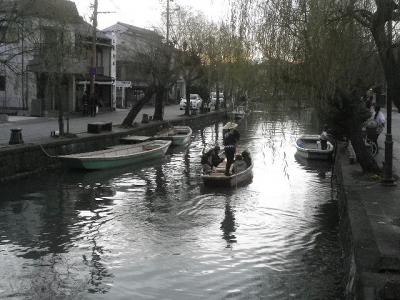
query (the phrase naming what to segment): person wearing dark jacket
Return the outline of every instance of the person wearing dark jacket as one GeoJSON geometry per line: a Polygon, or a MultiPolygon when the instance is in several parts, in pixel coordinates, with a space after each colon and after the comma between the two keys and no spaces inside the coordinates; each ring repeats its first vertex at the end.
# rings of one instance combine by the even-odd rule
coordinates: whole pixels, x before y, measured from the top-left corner
{"type": "Polygon", "coordinates": [[[236,128],[232,128],[228,130],[224,136],[224,148],[225,154],[227,161],[226,165],[225,174],[226,176],[230,176],[230,168],[234,160],[235,155],[236,151],[236,145],[240,138],[240,135],[236,128]]]}
{"type": "Polygon", "coordinates": [[[220,147],[217,145],[203,154],[201,159],[201,163],[203,168],[203,173],[205,174],[209,174],[211,173],[213,168],[218,166],[223,160],[223,159],[219,157],[219,155],[220,147]]]}

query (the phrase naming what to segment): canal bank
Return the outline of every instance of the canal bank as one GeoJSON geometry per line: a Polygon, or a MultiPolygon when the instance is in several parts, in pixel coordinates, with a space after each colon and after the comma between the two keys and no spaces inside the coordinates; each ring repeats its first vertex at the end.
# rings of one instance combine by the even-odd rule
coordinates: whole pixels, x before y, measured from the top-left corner
{"type": "MultiPolygon", "coordinates": [[[[92,151],[119,143],[120,138],[129,135],[153,135],[159,130],[161,126],[168,124],[173,125],[188,125],[196,127],[207,123],[225,119],[226,115],[224,111],[206,113],[193,116],[175,115],[164,121],[153,121],[143,124],[135,124],[138,126],[131,128],[123,128],[118,125],[112,127],[112,131],[103,131],[99,133],[93,133],[83,132],[77,133],[71,132],[70,137],[55,138],[53,137],[42,137],[35,140],[35,142],[29,143],[5,146],[0,148],[0,183],[23,178],[51,169],[56,169],[61,167],[59,160],[53,156],[75,153],[92,151]]],[[[92,119],[92,123],[98,120],[92,119]]]]}
{"type": "MultiPolygon", "coordinates": [[[[399,186],[382,186],[380,176],[363,174],[359,165],[351,163],[344,145],[339,147],[335,168],[339,187],[338,203],[340,218],[340,228],[345,254],[348,274],[346,291],[347,299],[400,299],[400,193],[399,186]]],[[[394,172],[399,169],[399,139],[395,135],[394,142],[394,159],[393,164],[394,172]]],[[[382,166],[384,149],[380,148],[377,158],[378,165],[382,166]]],[[[384,134],[379,139],[379,145],[384,145],[384,134]]],[[[400,125],[398,115],[394,125],[400,125]]]]}

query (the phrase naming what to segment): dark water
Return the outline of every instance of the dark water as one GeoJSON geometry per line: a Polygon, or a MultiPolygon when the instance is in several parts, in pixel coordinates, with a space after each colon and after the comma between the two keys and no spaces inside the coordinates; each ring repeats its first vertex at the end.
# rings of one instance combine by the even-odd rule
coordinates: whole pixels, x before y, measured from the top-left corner
{"type": "Polygon", "coordinates": [[[193,140],[188,149],[175,149],[166,159],[137,167],[85,173],[69,172],[46,175],[0,187],[0,298],[23,299],[274,299],[341,299],[343,294],[341,250],[338,238],[338,223],[335,193],[331,191],[330,167],[326,165],[310,165],[295,158],[294,140],[310,125],[307,114],[296,116],[268,115],[255,113],[240,125],[242,147],[250,149],[255,163],[253,181],[248,185],[230,190],[216,190],[203,188],[200,178],[200,154],[203,148],[221,140],[222,123],[194,130],[193,140]]]}

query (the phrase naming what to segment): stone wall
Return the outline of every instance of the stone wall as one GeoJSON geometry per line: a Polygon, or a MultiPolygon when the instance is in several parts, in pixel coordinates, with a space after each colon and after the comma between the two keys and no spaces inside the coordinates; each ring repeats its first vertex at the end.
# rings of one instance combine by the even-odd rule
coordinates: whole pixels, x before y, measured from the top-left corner
{"type": "MultiPolygon", "coordinates": [[[[115,131],[107,132],[96,134],[83,134],[75,138],[62,138],[41,144],[25,144],[8,146],[0,149],[0,183],[21,178],[27,177],[32,174],[39,173],[51,169],[60,168],[61,164],[55,156],[59,155],[93,151],[109,146],[119,144],[120,138],[129,135],[145,135],[150,136],[155,134],[161,128],[159,127],[168,123],[160,121],[158,122],[151,122],[147,124],[143,124],[136,128],[128,129],[115,128],[115,131]]],[[[173,125],[189,125],[193,128],[200,128],[205,125],[213,122],[225,120],[225,112],[219,112],[191,117],[182,117],[178,119],[167,122],[173,125]]]]}

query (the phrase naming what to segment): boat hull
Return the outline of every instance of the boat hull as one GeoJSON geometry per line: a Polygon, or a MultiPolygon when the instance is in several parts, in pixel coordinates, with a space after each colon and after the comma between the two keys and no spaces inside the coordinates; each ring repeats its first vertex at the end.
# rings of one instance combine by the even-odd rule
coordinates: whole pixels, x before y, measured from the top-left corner
{"type": "Polygon", "coordinates": [[[222,187],[234,187],[242,185],[251,181],[252,177],[252,172],[253,164],[252,164],[245,170],[236,174],[233,174],[229,176],[226,176],[222,173],[213,173],[209,175],[202,175],[202,179],[205,186],[222,187]]]}
{"type": "MultiPolygon", "coordinates": [[[[85,157],[85,153],[82,153],[82,156],[74,155],[69,156],[69,155],[59,157],[64,165],[69,168],[83,169],[88,170],[94,170],[109,169],[128,165],[138,163],[149,160],[161,158],[165,155],[171,142],[169,141],[164,141],[163,145],[155,149],[149,151],[133,153],[132,155],[127,155],[120,157],[116,156],[112,157],[85,157]]],[[[136,147],[137,145],[131,145],[136,147]]]]}
{"type": "Polygon", "coordinates": [[[320,140],[319,135],[304,135],[299,138],[296,142],[296,151],[297,149],[296,155],[307,159],[316,160],[331,160],[333,155],[334,146],[328,141],[327,149],[323,150],[318,147],[318,141],[320,140]]]}
{"type": "Polygon", "coordinates": [[[192,133],[192,129],[188,126],[174,126],[171,132],[173,133],[171,133],[159,134],[154,136],[155,139],[160,140],[169,140],[171,141],[173,146],[180,146],[188,144],[190,142],[192,133]]]}

